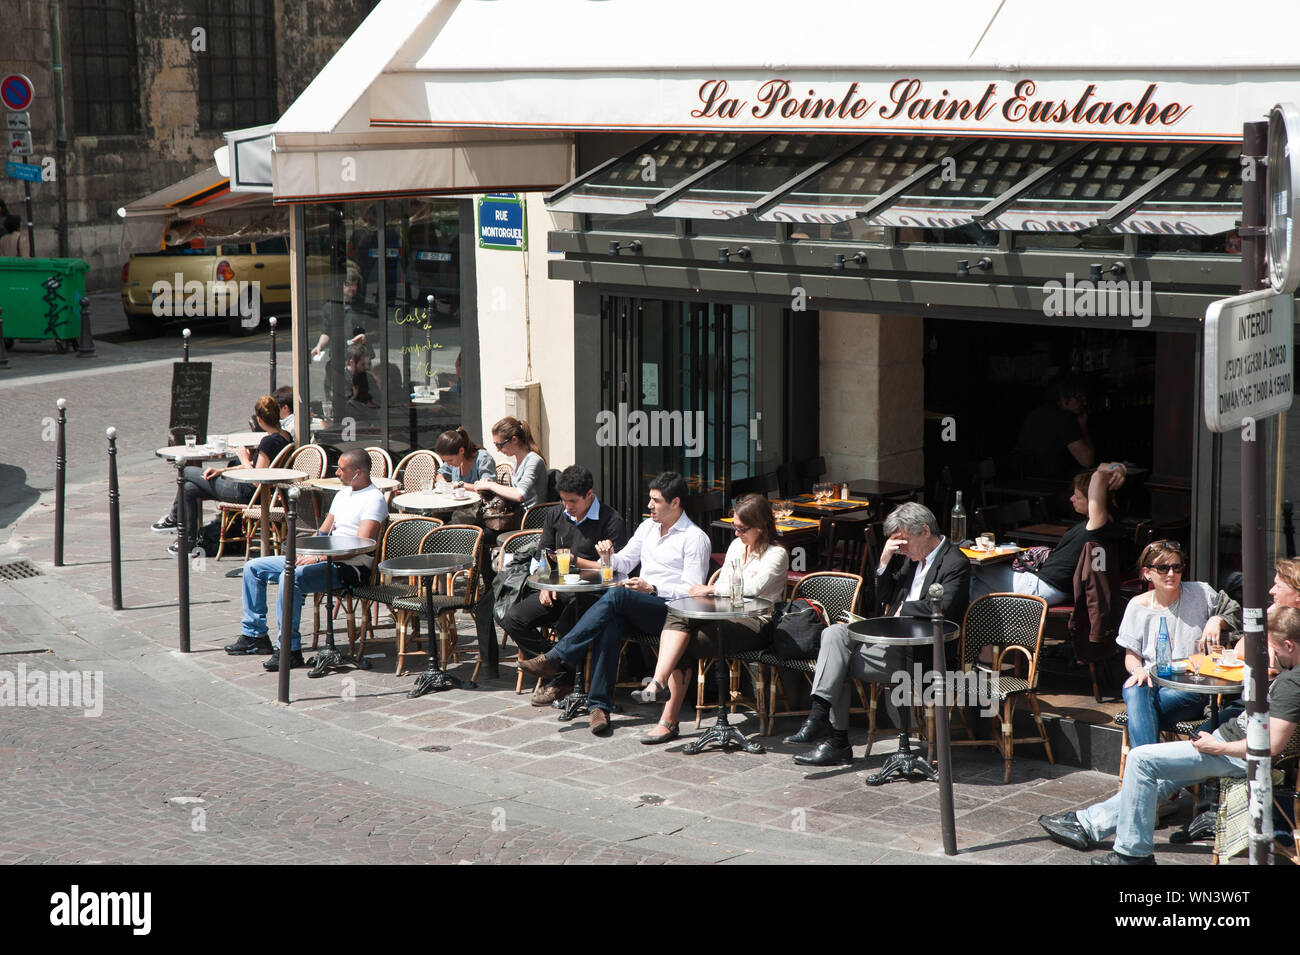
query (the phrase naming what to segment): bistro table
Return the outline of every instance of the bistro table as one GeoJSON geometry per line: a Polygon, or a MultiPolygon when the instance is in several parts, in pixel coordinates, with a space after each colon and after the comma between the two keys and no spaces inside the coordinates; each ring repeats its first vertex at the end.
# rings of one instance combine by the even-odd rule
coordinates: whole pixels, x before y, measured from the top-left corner
{"type": "Polygon", "coordinates": [[[410,492],[394,496],[392,503],[394,507],[401,512],[424,514],[452,510],[477,504],[482,498],[475,492],[466,492],[466,497],[458,498],[454,494],[431,492],[410,492]]]}
{"type": "MultiPolygon", "coordinates": [[[[437,616],[434,605],[433,579],[474,566],[475,560],[471,554],[431,553],[404,556],[382,561],[378,568],[380,572],[393,576],[420,577],[424,582],[428,628],[426,638],[429,642],[427,668],[416,680],[414,687],[408,693],[408,698],[417,698],[428,693],[462,687],[462,682],[459,678],[449,675],[443,670],[436,626],[437,616]]],[[[473,688],[476,684],[470,683],[468,687],[473,688]]]]}
{"type": "MultiPolygon", "coordinates": [[[[621,585],[627,579],[626,575],[615,573],[607,580],[603,579],[601,570],[592,568],[573,571],[567,577],[571,578],[576,574],[578,581],[568,580],[555,569],[530,575],[527,579],[527,585],[539,590],[578,595],[586,594],[595,595],[621,585]]],[[[576,667],[573,691],[561,700],[553,701],[553,707],[562,710],[558,720],[566,722],[572,720],[575,716],[588,714],[587,695],[583,680],[583,666],[576,667]]]]}
{"type": "Polygon", "coordinates": [[[961,552],[966,556],[972,565],[983,566],[1014,559],[1022,549],[1016,545],[999,545],[990,551],[964,547],[960,548],[961,552]]]}
{"type": "Polygon", "coordinates": [[[791,497],[786,502],[795,509],[820,516],[826,516],[851,513],[870,509],[872,505],[871,499],[860,497],[851,497],[847,499],[833,498],[823,501],[816,501],[811,494],[791,497]]]}
{"type": "MultiPolygon", "coordinates": [[[[312,488],[327,491],[339,491],[343,487],[338,477],[322,477],[309,479],[304,483],[312,488]]],[[[400,486],[400,482],[392,478],[372,476],[368,480],[381,491],[386,491],[394,489],[400,486]]]]}
{"type": "MultiPolygon", "coordinates": [[[[369,665],[337,650],[334,637],[333,622],[334,591],[333,580],[338,562],[373,551],[377,543],[374,539],[331,534],[299,536],[295,538],[295,550],[297,555],[308,556],[324,556],[329,566],[326,578],[326,615],[327,631],[326,648],[315,655],[308,678],[320,678],[333,669],[349,664],[358,668],[368,669],[369,665]]],[[[292,599],[296,596],[291,592],[288,597],[292,599]]]]}
{"type": "Polygon", "coordinates": [[[863,479],[848,482],[850,494],[896,501],[912,500],[924,490],[924,485],[863,479]]]}
{"type": "Polygon", "coordinates": [[[268,436],[268,432],[260,431],[249,431],[247,432],[232,432],[225,435],[226,440],[229,448],[240,447],[257,447],[262,439],[268,436]]]}
{"type": "MultiPolygon", "coordinates": [[[[821,525],[820,521],[814,519],[792,517],[776,520],[777,536],[786,543],[807,537],[814,538],[818,535],[821,525]]],[[[711,527],[716,529],[734,532],[734,517],[725,517],[712,522],[711,527]]]]}
{"type": "MultiPolygon", "coordinates": [[[[911,679],[914,646],[933,646],[935,625],[928,618],[896,616],[861,619],[848,624],[850,639],[856,642],[891,647],[905,647],[904,679],[911,679]]],[[[917,772],[934,781],[939,781],[938,773],[927,758],[912,750],[910,744],[910,714],[913,702],[909,700],[900,708],[901,722],[898,751],[888,756],[879,772],[866,778],[865,783],[874,786],[880,785],[895,777],[906,778],[917,772]]],[[[943,625],[943,637],[946,643],[955,639],[961,628],[956,622],[944,620],[943,625]]],[[[912,695],[920,689],[912,687],[912,695]]]]}
{"type": "MultiPolygon", "coordinates": [[[[284,485],[302,481],[308,477],[307,472],[285,468],[247,468],[242,467],[229,469],[222,475],[231,480],[262,485],[284,485]]],[[[269,526],[270,502],[269,497],[260,508],[259,526],[260,532],[260,556],[268,556],[270,544],[269,526]]]]}
{"type": "Polygon", "coordinates": [[[1016,528],[1004,532],[1005,536],[1013,539],[1020,543],[1027,542],[1050,546],[1056,546],[1064,534],[1069,530],[1071,525],[1058,523],[1039,523],[1016,528]]]}
{"type": "Polygon", "coordinates": [[[724,749],[734,744],[749,753],[761,754],[766,751],[762,745],[748,740],[739,730],[729,724],[727,710],[730,704],[729,674],[730,670],[725,651],[722,621],[748,618],[772,610],[772,601],[759,597],[745,597],[741,606],[733,606],[730,598],[711,595],[698,597],[688,596],[667,601],[668,608],[689,619],[713,624],[717,658],[714,665],[718,698],[715,724],[697,739],[684,746],[682,752],[693,755],[700,752],[710,743],[717,743],[724,749]]]}
{"type": "MultiPolygon", "coordinates": [[[[183,653],[190,653],[189,574],[189,544],[191,533],[186,516],[183,493],[184,487],[184,469],[185,465],[224,460],[229,456],[224,451],[219,453],[209,445],[179,445],[157,449],[154,455],[173,462],[176,468],[177,491],[176,504],[179,520],[177,547],[179,631],[179,650],[183,653]]],[[[198,535],[195,527],[193,537],[198,535]]]]}

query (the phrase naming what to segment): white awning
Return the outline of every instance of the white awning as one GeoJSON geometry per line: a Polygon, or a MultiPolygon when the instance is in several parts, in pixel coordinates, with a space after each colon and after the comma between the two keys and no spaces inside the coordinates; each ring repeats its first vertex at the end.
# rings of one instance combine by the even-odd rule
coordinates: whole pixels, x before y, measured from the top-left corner
{"type": "Polygon", "coordinates": [[[125,221],[120,247],[121,252],[151,251],[194,238],[217,239],[285,234],[288,230],[287,219],[282,210],[275,209],[269,196],[263,192],[232,192],[229,178],[214,165],[176,183],[129,203],[117,211],[125,221]]]}

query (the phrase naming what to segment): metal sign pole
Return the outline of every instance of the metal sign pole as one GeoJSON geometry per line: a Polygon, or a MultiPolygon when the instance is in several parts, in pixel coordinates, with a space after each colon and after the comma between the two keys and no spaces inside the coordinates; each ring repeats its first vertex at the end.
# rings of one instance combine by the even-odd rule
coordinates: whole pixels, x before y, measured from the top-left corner
{"type": "Polygon", "coordinates": [[[270,333],[269,376],[269,393],[273,395],[277,387],[277,359],[276,332],[277,320],[275,316],[270,316],[268,321],[270,333]]]}
{"type": "Polygon", "coordinates": [[[114,611],[123,609],[121,566],[120,525],[119,503],[120,497],[117,464],[117,449],[116,445],[117,431],[116,427],[108,427],[106,433],[108,440],[108,466],[110,561],[112,604],[114,611]]]}
{"type": "Polygon", "coordinates": [[[66,473],[66,414],[67,400],[59,397],[56,402],[58,414],[56,429],[55,519],[54,554],[54,566],[59,567],[64,566],[64,508],[66,473]]]}
{"type": "Polygon", "coordinates": [[[29,181],[24,180],[24,191],[26,218],[28,241],[28,255],[31,259],[36,257],[34,242],[34,229],[32,203],[31,185],[29,181]]]}
{"type": "MultiPolygon", "coordinates": [[[[1248,432],[1243,425],[1241,455],[1243,613],[1248,680],[1244,688],[1247,718],[1247,777],[1249,785],[1251,826],[1250,865],[1271,864],[1272,816],[1271,753],[1267,696],[1268,659],[1264,612],[1270,575],[1266,572],[1266,515],[1264,441],[1256,439],[1254,421],[1248,432]]],[[[1268,286],[1265,257],[1266,188],[1261,176],[1243,181],[1241,241],[1242,247],[1242,292],[1252,292],[1268,286]]],[[[1269,125],[1263,121],[1243,124],[1242,158],[1262,166],[1267,154],[1269,125]]]]}
{"type": "Polygon", "coordinates": [[[944,644],[944,619],[940,604],[944,592],[943,585],[936,583],[929,588],[933,629],[933,656],[934,678],[937,683],[934,699],[934,739],[938,768],[942,838],[945,854],[950,856],[958,854],[955,827],[948,711],[948,701],[946,697],[946,652],[944,644]]]}
{"type": "Polygon", "coordinates": [[[296,586],[296,555],[297,513],[300,490],[295,486],[288,491],[286,507],[286,534],[283,546],[285,569],[280,588],[281,612],[279,625],[278,676],[278,702],[286,704],[290,702],[290,675],[292,655],[293,614],[297,603],[296,586]]]}

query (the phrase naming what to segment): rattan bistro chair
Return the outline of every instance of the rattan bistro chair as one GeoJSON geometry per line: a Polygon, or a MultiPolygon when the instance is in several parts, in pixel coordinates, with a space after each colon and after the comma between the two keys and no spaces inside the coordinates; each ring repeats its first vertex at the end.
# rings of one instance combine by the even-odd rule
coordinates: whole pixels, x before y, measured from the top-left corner
{"type": "MultiPolygon", "coordinates": [[[[483,541],[483,529],[473,525],[449,524],[430,531],[421,541],[418,554],[447,553],[469,556],[473,559],[472,565],[445,578],[445,591],[434,595],[433,602],[438,621],[428,621],[427,641],[432,641],[436,626],[442,641],[441,655],[444,666],[450,666],[457,656],[454,615],[458,609],[473,613],[479,582],[479,556],[483,541]]],[[[419,652],[407,650],[410,623],[417,626],[427,608],[423,593],[414,596],[396,597],[390,605],[397,616],[397,674],[403,674],[406,656],[419,652]]],[[[474,679],[480,667],[476,663],[474,679]]],[[[431,652],[431,643],[424,652],[431,652]]]]}
{"type": "Polygon", "coordinates": [[[364,449],[370,461],[371,468],[370,477],[388,478],[393,472],[393,462],[387,451],[380,447],[374,446],[369,446],[364,449]]]}
{"type": "Polygon", "coordinates": [[[437,470],[442,464],[441,460],[432,450],[416,450],[409,453],[401,459],[392,473],[395,480],[401,483],[392,493],[396,494],[419,491],[422,481],[427,480],[431,482],[436,480],[437,470]]]}
{"type": "MultiPolygon", "coordinates": [[[[422,540],[432,531],[443,525],[436,518],[411,517],[388,523],[382,534],[371,580],[352,589],[353,598],[361,600],[361,622],[357,655],[364,656],[367,641],[375,639],[374,632],[378,627],[372,620],[372,614],[376,616],[379,604],[391,608],[392,601],[400,597],[419,596],[418,588],[408,581],[400,582],[379,571],[377,566],[385,560],[417,554],[422,540]]],[[[397,639],[399,625],[395,618],[393,639],[397,639]]]]}
{"type": "MultiPolygon", "coordinates": [[[[779,695],[785,707],[780,716],[807,716],[808,710],[793,710],[781,678],[781,671],[792,671],[803,675],[811,687],[817,660],[785,660],[769,650],[737,652],[732,658],[733,664],[743,664],[758,671],[753,674],[760,719],[760,735],[770,735],[776,716],[776,702],[779,695]]],[[[800,580],[790,598],[802,598],[816,601],[825,609],[829,625],[836,623],[857,606],[863,580],[858,574],[824,571],[807,574],[800,580]]],[[[854,678],[853,682],[863,706],[851,709],[851,713],[866,712],[868,698],[862,682],[854,678]]]]}
{"type": "Polygon", "coordinates": [[[1037,698],[1038,663],[1047,611],[1047,603],[1041,597],[1009,593],[985,595],[971,603],[964,618],[960,640],[960,658],[963,674],[987,672],[992,698],[999,705],[1000,714],[991,718],[994,730],[993,740],[977,740],[967,723],[968,740],[952,740],[952,745],[992,745],[999,749],[1004,759],[1004,783],[1010,780],[1015,743],[1042,743],[1049,763],[1055,763],[1052,749],[1042,720],[1037,698]],[[1037,737],[1016,738],[1013,734],[1013,717],[1016,703],[1022,696],[1028,701],[1038,730],[1037,737]],[[1011,660],[1020,654],[1027,660],[1027,675],[1023,678],[1002,672],[1002,662],[1011,660]],[[994,659],[987,671],[977,667],[981,651],[992,647],[994,659]]]}
{"type": "MultiPolygon", "coordinates": [[[[269,517],[272,549],[277,553],[280,541],[279,522],[284,521],[284,509],[274,507],[275,486],[261,483],[246,505],[223,503],[217,505],[222,514],[223,524],[218,557],[224,549],[224,544],[241,538],[245,543],[245,558],[251,556],[253,541],[257,542],[260,556],[260,523],[261,509],[264,502],[272,502],[269,517]],[[233,512],[232,522],[237,521],[241,527],[240,538],[231,538],[228,542],[225,527],[226,514],[233,512]]],[[[295,445],[289,442],[268,465],[272,468],[287,467],[295,451],[295,445]]]]}
{"type": "Polygon", "coordinates": [[[547,517],[553,510],[562,506],[561,502],[547,502],[536,504],[529,507],[524,511],[521,529],[525,531],[541,530],[547,517]]]}
{"type": "MultiPolygon", "coordinates": [[[[1219,793],[1212,864],[1217,865],[1248,848],[1250,841],[1251,824],[1248,801],[1248,781],[1243,777],[1219,777],[1219,793]]],[[[1276,839],[1276,832],[1282,828],[1279,823],[1287,818],[1286,808],[1279,802],[1280,790],[1287,778],[1295,781],[1300,750],[1300,730],[1295,730],[1282,753],[1273,761],[1272,782],[1274,789],[1274,810],[1275,848],[1294,865],[1300,865],[1300,796],[1291,795],[1291,845],[1276,839]]]]}

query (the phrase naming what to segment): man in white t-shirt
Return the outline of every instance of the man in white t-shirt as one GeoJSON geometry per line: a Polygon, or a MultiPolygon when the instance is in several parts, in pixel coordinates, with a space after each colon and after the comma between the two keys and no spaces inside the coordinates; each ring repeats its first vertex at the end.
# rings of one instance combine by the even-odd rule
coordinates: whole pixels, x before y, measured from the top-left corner
{"type": "MultiPolygon", "coordinates": [[[[318,533],[325,536],[336,530],[339,535],[378,539],[381,526],[388,516],[384,496],[370,480],[370,460],[366,451],[354,449],[342,453],[336,472],[343,487],[336,495],[318,533]]],[[[280,580],[276,620],[283,620],[283,601],[286,588],[284,556],[270,555],[247,562],[243,570],[243,616],[239,640],[224,649],[231,655],[272,654],[273,648],[268,635],[266,590],[268,581],[277,576],[280,580]]],[[[292,621],[291,658],[293,667],[304,666],[301,653],[299,626],[305,594],[326,590],[328,565],[324,556],[299,556],[295,562],[295,602],[292,621]]],[[[336,564],[333,587],[359,583],[369,571],[373,556],[361,555],[336,564]]],[[[272,672],[278,669],[278,653],[264,663],[264,668],[272,672]]]]}

